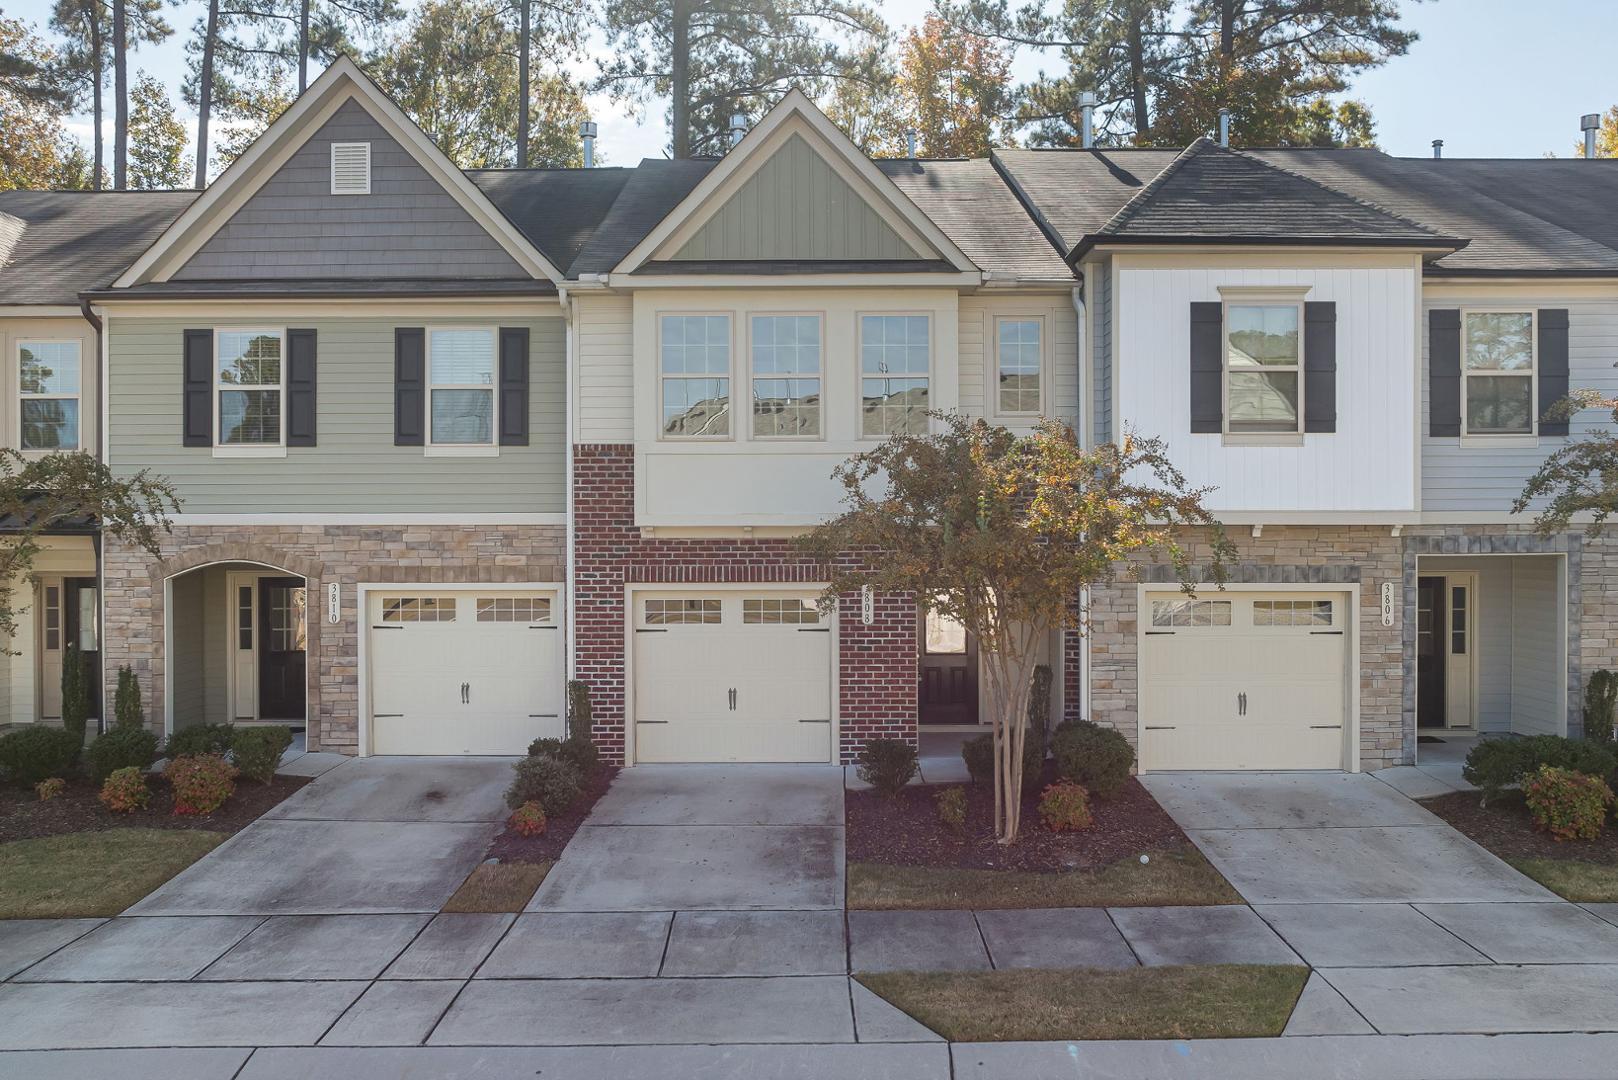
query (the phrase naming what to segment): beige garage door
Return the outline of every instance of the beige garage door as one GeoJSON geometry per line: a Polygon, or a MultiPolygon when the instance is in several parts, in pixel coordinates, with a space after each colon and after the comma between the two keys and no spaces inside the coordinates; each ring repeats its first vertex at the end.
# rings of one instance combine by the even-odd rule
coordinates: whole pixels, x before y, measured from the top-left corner
{"type": "Polygon", "coordinates": [[[638,592],[633,595],[635,758],[641,762],[830,762],[832,753],[831,623],[816,610],[814,592],[716,591],[708,592],[638,592]]]}
{"type": "Polygon", "coordinates": [[[1140,765],[1147,770],[1343,769],[1348,696],[1346,688],[1349,594],[1306,592],[1203,592],[1194,600],[1181,593],[1148,593],[1145,602],[1140,684],[1140,765]]]}
{"type": "Polygon", "coordinates": [[[536,737],[561,737],[564,727],[561,608],[555,589],[456,591],[428,586],[400,592],[372,593],[368,599],[371,753],[405,755],[521,755],[536,737]]]}

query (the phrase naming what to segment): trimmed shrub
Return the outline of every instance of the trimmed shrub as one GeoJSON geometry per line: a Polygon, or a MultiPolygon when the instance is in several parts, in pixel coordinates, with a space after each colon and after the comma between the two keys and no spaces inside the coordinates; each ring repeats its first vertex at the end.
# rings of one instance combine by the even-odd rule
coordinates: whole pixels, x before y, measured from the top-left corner
{"type": "Polygon", "coordinates": [[[1542,735],[1529,738],[1498,737],[1482,740],[1471,749],[1463,767],[1463,778],[1482,790],[1482,801],[1485,806],[1507,788],[1522,784],[1526,777],[1546,765],[1597,777],[1609,782],[1618,768],[1618,755],[1611,744],[1569,739],[1554,735],[1542,735]]]}
{"type": "Polygon", "coordinates": [[[864,743],[857,758],[857,776],[886,797],[896,797],[917,773],[919,767],[916,749],[907,742],[893,739],[873,739],[864,743]]]}
{"type": "Polygon", "coordinates": [[[514,766],[516,777],[505,794],[506,804],[514,810],[529,802],[537,803],[549,818],[565,812],[579,799],[582,791],[581,779],[578,771],[571,763],[556,757],[542,755],[525,758],[514,766]]]}
{"type": "Polygon", "coordinates": [[[942,789],[935,794],[935,804],[939,821],[951,831],[958,834],[964,830],[967,806],[966,794],[963,788],[957,786],[942,789]]]}
{"type": "Polygon", "coordinates": [[[961,754],[973,784],[992,784],[994,773],[994,751],[992,734],[983,734],[967,740],[962,744],[961,754]]]}
{"type": "Polygon", "coordinates": [[[233,761],[242,775],[266,785],[271,783],[282,756],[293,742],[291,729],[283,725],[269,725],[236,728],[232,735],[231,745],[233,761]]]}
{"type": "Polygon", "coordinates": [[[1583,726],[1585,738],[1598,743],[1612,743],[1614,738],[1614,718],[1618,705],[1618,673],[1604,668],[1592,673],[1586,682],[1583,709],[1583,726]]]}
{"type": "Polygon", "coordinates": [[[1075,831],[1090,827],[1093,821],[1089,805],[1088,793],[1083,786],[1068,780],[1061,780],[1046,787],[1041,795],[1038,806],[1039,815],[1047,828],[1054,832],[1075,831]]]}
{"type": "Polygon", "coordinates": [[[1523,791],[1529,812],[1537,827],[1559,841],[1578,839],[1594,840],[1600,837],[1608,811],[1614,800],[1614,793],[1605,781],[1597,777],[1544,764],[1523,783],[1523,791]]]}
{"type": "Polygon", "coordinates": [[[91,778],[98,783],[105,781],[113,772],[126,767],[146,768],[157,758],[158,739],[154,733],[142,727],[116,726],[94,739],[85,754],[91,778]]]}
{"type": "Polygon", "coordinates": [[[52,777],[38,782],[35,786],[36,793],[40,801],[48,801],[62,795],[66,789],[66,780],[59,777],[52,777]]]}
{"type": "Polygon", "coordinates": [[[547,817],[539,802],[530,801],[523,804],[514,811],[508,819],[508,825],[512,831],[523,837],[532,837],[543,833],[547,826],[547,817]]]}
{"type": "Polygon", "coordinates": [[[164,774],[173,787],[174,799],[174,814],[179,815],[208,815],[220,808],[233,793],[237,769],[218,754],[194,754],[171,759],[165,769],[164,774]]]}
{"type": "Polygon", "coordinates": [[[77,737],[82,748],[85,737],[91,708],[90,675],[82,653],[76,642],[69,642],[63,652],[61,682],[61,716],[63,728],[77,737]]]}
{"type": "Polygon", "coordinates": [[[115,770],[104,780],[98,798],[109,811],[116,813],[130,813],[137,809],[143,809],[148,805],[150,794],[145,775],[139,767],[130,766],[115,770]]]}
{"type": "Polygon", "coordinates": [[[1052,749],[1060,776],[1084,786],[1088,792],[1102,798],[1115,794],[1127,781],[1135,762],[1135,754],[1127,739],[1119,731],[1084,720],[1073,720],[1059,725],[1052,739],[1052,749]]]}
{"type": "Polygon", "coordinates": [[[117,685],[114,701],[114,714],[116,727],[145,727],[145,717],[138,678],[128,664],[119,668],[117,685]]]}
{"type": "Polygon", "coordinates": [[[0,772],[12,783],[29,786],[49,778],[70,773],[83,748],[82,738],[63,729],[42,724],[35,724],[0,736],[0,772]]]}
{"type": "Polygon", "coordinates": [[[528,747],[529,757],[548,757],[571,764],[579,774],[582,781],[592,777],[599,765],[599,751],[591,739],[581,736],[570,736],[566,739],[546,738],[535,739],[528,747]]]}
{"type": "Polygon", "coordinates": [[[1035,665],[1030,688],[1027,712],[1030,742],[1037,742],[1042,751],[1048,749],[1050,730],[1050,711],[1053,680],[1052,670],[1047,664],[1035,665]]]}
{"type": "Polygon", "coordinates": [[[1043,784],[1043,775],[1046,750],[1037,733],[1031,730],[1027,733],[1024,749],[1022,772],[1022,791],[1027,793],[1037,789],[1043,784]]]}
{"type": "Polygon", "coordinates": [[[224,755],[232,749],[234,726],[228,723],[216,724],[201,724],[179,729],[170,735],[164,749],[165,756],[171,759],[180,757],[211,754],[224,755]]]}
{"type": "Polygon", "coordinates": [[[580,680],[569,680],[566,685],[566,695],[567,731],[570,738],[590,739],[593,723],[592,703],[588,684],[580,680]]]}

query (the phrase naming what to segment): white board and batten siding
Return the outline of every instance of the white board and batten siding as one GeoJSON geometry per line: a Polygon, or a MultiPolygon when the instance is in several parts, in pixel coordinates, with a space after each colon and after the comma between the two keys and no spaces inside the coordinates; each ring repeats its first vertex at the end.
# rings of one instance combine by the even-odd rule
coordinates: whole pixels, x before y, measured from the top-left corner
{"type": "Polygon", "coordinates": [[[1297,265],[1244,266],[1234,257],[1209,257],[1185,266],[1187,256],[1118,256],[1113,378],[1119,423],[1139,434],[1167,439],[1171,457],[1193,487],[1212,486],[1208,504],[1216,511],[1341,512],[1412,511],[1416,507],[1415,473],[1417,269],[1414,260],[1341,258],[1347,265],[1326,269],[1300,260],[1297,265]],[[1337,432],[1305,434],[1302,446],[1225,446],[1222,435],[1190,433],[1190,304],[1221,301],[1220,286],[1309,289],[1303,300],[1335,302],[1337,322],[1337,432]]]}

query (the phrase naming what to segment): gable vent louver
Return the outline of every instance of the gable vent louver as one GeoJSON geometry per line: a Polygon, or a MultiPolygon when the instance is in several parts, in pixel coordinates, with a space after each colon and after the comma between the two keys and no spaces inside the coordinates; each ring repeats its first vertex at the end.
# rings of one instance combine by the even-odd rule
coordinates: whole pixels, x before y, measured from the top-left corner
{"type": "Polygon", "coordinates": [[[331,147],[331,195],[360,195],[369,194],[371,189],[370,142],[332,142],[331,147]]]}

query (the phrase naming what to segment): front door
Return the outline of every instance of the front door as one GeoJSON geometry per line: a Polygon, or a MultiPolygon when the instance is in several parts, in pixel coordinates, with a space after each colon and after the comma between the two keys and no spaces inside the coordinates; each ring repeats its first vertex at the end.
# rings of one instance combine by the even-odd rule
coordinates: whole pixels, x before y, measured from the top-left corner
{"type": "Polygon", "coordinates": [[[265,578],[259,580],[259,718],[266,720],[306,720],[306,587],[301,578],[265,578]]]}
{"type": "Polygon", "coordinates": [[[1419,727],[1446,727],[1446,579],[1441,576],[1418,577],[1417,604],[1417,718],[1419,727]]]}
{"type": "Polygon", "coordinates": [[[99,601],[97,581],[93,576],[64,579],[66,642],[77,645],[80,651],[90,692],[88,696],[89,720],[100,719],[101,693],[101,679],[99,601]]]}
{"type": "Polygon", "coordinates": [[[959,622],[929,610],[922,618],[918,723],[923,724],[950,725],[969,725],[979,723],[978,659],[975,639],[959,622]]]}

